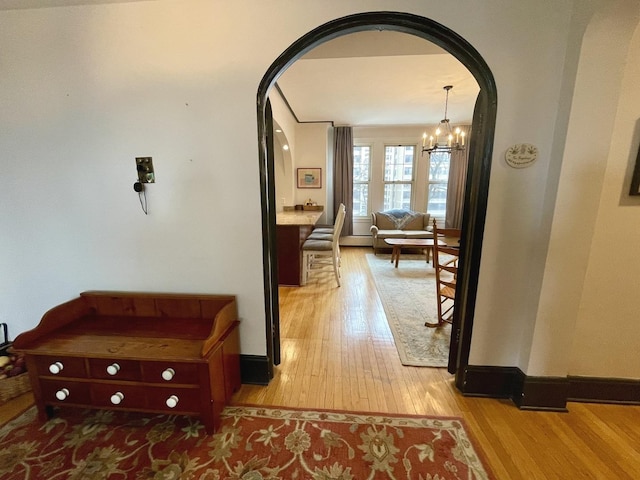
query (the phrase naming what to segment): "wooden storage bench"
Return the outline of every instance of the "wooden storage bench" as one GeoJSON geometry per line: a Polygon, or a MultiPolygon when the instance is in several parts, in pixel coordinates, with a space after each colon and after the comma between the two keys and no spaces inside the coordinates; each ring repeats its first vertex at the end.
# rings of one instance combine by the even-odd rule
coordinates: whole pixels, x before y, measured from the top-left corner
{"type": "Polygon", "coordinates": [[[37,327],[18,336],[13,342],[14,350],[24,352],[36,404],[42,421],[49,418],[57,405],[128,410],[198,416],[210,434],[219,427],[221,410],[240,386],[239,339],[236,297],[229,295],[165,294],[92,291],[81,293],[79,297],[49,310],[43,317],[37,327]]]}

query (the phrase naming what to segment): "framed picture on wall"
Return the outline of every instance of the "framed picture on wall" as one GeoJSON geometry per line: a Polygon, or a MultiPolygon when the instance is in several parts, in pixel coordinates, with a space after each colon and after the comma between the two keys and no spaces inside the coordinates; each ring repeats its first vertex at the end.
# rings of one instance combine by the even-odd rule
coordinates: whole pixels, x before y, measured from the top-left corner
{"type": "Polygon", "coordinates": [[[632,178],[631,183],[629,195],[636,196],[640,195],[640,147],[637,156],[636,161],[632,178]]]}
{"type": "Polygon", "coordinates": [[[322,184],[321,179],[321,168],[297,168],[297,188],[321,188],[322,184]]]}

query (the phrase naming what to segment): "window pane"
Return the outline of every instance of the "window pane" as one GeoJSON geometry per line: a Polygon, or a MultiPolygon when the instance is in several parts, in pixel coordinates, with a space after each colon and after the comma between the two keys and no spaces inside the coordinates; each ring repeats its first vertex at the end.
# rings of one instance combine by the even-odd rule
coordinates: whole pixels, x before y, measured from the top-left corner
{"type": "Polygon", "coordinates": [[[410,209],[411,203],[411,189],[412,185],[409,183],[403,184],[398,183],[394,184],[385,184],[384,195],[384,203],[383,210],[398,209],[410,209]]]}
{"type": "Polygon", "coordinates": [[[384,181],[413,181],[413,176],[414,146],[385,146],[385,158],[384,181]]]}
{"type": "Polygon", "coordinates": [[[436,183],[434,184],[430,184],[428,188],[428,195],[427,212],[432,216],[440,218],[444,218],[446,211],[447,185],[446,183],[436,183]]]}
{"type": "Polygon", "coordinates": [[[366,217],[369,211],[368,204],[368,196],[370,176],[370,146],[354,146],[353,151],[354,162],[353,167],[353,217],[366,217]]]}
{"type": "Polygon", "coordinates": [[[353,216],[355,217],[368,215],[368,183],[359,183],[353,185],[353,216]]]}
{"type": "Polygon", "coordinates": [[[430,155],[429,162],[429,182],[447,182],[449,175],[450,157],[450,153],[444,152],[434,152],[430,155]]]}
{"type": "Polygon", "coordinates": [[[369,181],[370,169],[370,146],[354,146],[353,157],[354,157],[353,176],[353,182],[369,181]]]}
{"type": "Polygon", "coordinates": [[[439,218],[444,218],[446,213],[447,186],[448,182],[450,165],[450,153],[446,152],[434,152],[430,155],[429,162],[429,178],[427,204],[427,212],[433,216],[439,218]]]}

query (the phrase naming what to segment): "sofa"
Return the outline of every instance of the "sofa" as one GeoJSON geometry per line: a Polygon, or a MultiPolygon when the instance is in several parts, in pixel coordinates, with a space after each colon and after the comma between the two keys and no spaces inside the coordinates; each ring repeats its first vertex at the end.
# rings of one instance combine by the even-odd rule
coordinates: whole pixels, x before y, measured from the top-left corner
{"type": "Polygon", "coordinates": [[[403,209],[395,209],[391,210],[375,212],[371,213],[372,223],[370,230],[372,234],[373,242],[372,246],[376,255],[380,248],[391,248],[384,240],[388,238],[406,238],[417,239],[432,238],[433,236],[431,232],[432,228],[429,224],[430,214],[403,209]]]}

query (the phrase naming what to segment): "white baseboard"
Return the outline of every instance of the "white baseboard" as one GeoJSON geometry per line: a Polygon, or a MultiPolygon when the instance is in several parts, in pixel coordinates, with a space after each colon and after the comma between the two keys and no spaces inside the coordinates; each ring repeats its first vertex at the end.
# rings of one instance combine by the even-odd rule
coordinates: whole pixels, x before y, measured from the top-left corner
{"type": "Polygon", "coordinates": [[[345,236],[340,238],[340,245],[347,246],[367,246],[372,247],[372,236],[345,236]]]}

